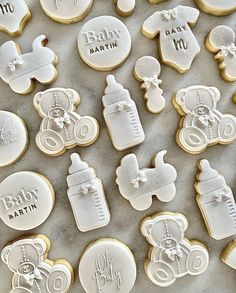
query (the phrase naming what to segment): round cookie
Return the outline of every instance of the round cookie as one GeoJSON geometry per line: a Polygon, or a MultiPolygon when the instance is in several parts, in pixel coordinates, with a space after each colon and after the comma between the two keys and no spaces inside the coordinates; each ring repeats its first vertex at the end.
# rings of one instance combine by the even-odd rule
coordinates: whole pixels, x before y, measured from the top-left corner
{"type": "Polygon", "coordinates": [[[18,160],[23,155],[27,148],[28,142],[28,135],[27,130],[25,124],[23,120],[13,113],[5,111],[0,111],[0,167],[7,166],[12,164],[18,160]]]}
{"type": "Polygon", "coordinates": [[[94,292],[113,293],[127,293],[131,291],[135,283],[136,277],[136,265],[134,257],[132,253],[128,247],[120,241],[113,239],[104,238],[91,243],[86,249],[80,261],[79,268],[79,277],[84,290],[88,293],[94,292]]]}
{"type": "Polygon", "coordinates": [[[6,225],[14,229],[23,231],[35,228],[42,224],[49,216],[54,206],[54,191],[50,182],[43,176],[37,173],[29,171],[22,171],[11,174],[0,183],[0,217],[6,225]]]}

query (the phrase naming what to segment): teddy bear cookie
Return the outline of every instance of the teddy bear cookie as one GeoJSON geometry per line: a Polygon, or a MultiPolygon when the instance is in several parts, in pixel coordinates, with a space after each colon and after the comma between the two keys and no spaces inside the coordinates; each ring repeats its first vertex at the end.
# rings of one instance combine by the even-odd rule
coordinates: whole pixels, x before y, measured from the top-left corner
{"type": "Polygon", "coordinates": [[[74,89],[53,88],[45,91],[37,93],[34,97],[33,102],[35,108],[43,119],[40,126],[40,129],[36,137],[36,143],[41,151],[48,155],[57,156],[69,149],[74,147],[77,145],[82,146],[86,146],[90,145],[96,141],[99,134],[99,126],[96,119],[90,116],[81,116],[75,112],[76,108],[80,102],[80,96],[74,89]]]}
{"type": "Polygon", "coordinates": [[[196,199],[209,233],[214,239],[220,240],[236,234],[236,206],[233,194],[231,188],[227,184],[224,177],[218,173],[215,169],[212,168],[207,160],[201,160],[199,163],[199,167],[200,171],[197,175],[197,181],[195,185],[196,190],[198,194],[196,199]]]}
{"type": "Polygon", "coordinates": [[[202,273],[207,269],[209,262],[209,255],[207,250],[203,244],[195,240],[194,241],[190,241],[183,236],[188,227],[188,222],[185,216],[181,214],[165,212],[167,213],[159,213],[152,217],[144,219],[141,225],[141,232],[152,246],[149,252],[148,260],[145,265],[145,270],[149,279],[156,285],[162,287],[166,287],[172,285],[179,278],[188,274],[193,275],[198,275],[202,273]]]}
{"type": "Polygon", "coordinates": [[[55,66],[53,66],[57,64],[57,56],[50,48],[44,47],[48,41],[45,35],[40,35],[33,41],[32,48],[33,48],[32,52],[22,54],[18,45],[13,41],[9,41],[4,43],[0,48],[0,77],[3,81],[7,83],[14,92],[20,94],[26,94],[30,93],[33,89],[33,80],[37,80],[39,82],[43,84],[51,84],[55,80],[57,76],[57,72],[55,66]]]}
{"type": "Polygon", "coordinates": [[[230,242],[227,246],[222,253],[222,254],[221,258],[224,263],[230,267],[236,270],[236,240],[230,242]]]}
{"type": "Polygon", "coordinates": [[[113,0],[116,4],[116,10],[119,15],[124,16],[128,16],[132,14],[135,8],[136,0],[113,0]]]}
{"type": "Polygon", "coordinates": [[[57,22],[67,24],[74,23],[81,20],[82,19],[89,13],[92,7],[93,1],[94,0],[40,0],[40,1],[42,8],[47,15],[52,19],[57,22]]]}
{"type": "Polygon", "coordinates": [[[146,92],[144,98],[146,101],[146,106],[149,112],[156,114],[160,112],[164,109],[165,105],[165,100],[163,96],[163,90],[159,87],[162,81],[159,77],[161,71],[161,67],[159,61],[155,58],[151,56],[143,56],[136,61],[134,69],[134,74],[137,80],[143,82],[141,86],[146,92]]]}
{"type": "Polygon", "coordinates": [[[29,9],[27,5],[24,0],[0,0],[0,31],[3,31],[9,34],[13,37],[19,36],[22,32],[25,26],[31,17],[31,14],[29,9]]]}
{"type": "Polygon", "coordinates": [[[130,203],[136,210],[140,210],[142,211],[148,209],[152,204],[152,196],[155,195],[160,201],[167,202],[171,201],[175,197],[176,193],[176,187],[174,182],[177,178],[177,173],[175,168],[171,165],[164,162],[164,157],[167,152],[166,150],[157,153],[153,162],[154,168],[148,168],[140,169],[138,165],[137,158],[135,154],[130,154],[123,157],[121,161],[121,165],[117,168],[116,173],[117,177],[116,182],[123,197],[130,201],[130,203]]]}
{"type": "Polygon", "coordinates": [[[235,43],[236,39],[234,31],[230,27],[223,25],[215,26],[208,35],[206,39],[206,48],[211,52],[215,54],[214,59],[218,60],[219,65],[218,67],[221,72],[222,77],[227,81],[236,81],[236,47],[235,43]]]}
{"type": "Polygon", "coordinates": [[[98,178],[97,179],[95,171],[93,168],[89,167],[87,163],[81,160],[80,155],[74,152],[71,156],[72,165],[69,168],[69,174],[67,177],[68,190],[67,191],[68,197],[71,204],[76,223],[80,231],[85,232],[100,228],[105,226],[109,224],[110,218],[110,213],[106,199],[103,187],[102,181],[98,178]]]}
{"type": "Polygon", "coordinates": [[[86,249],[80,260],[79,269],[79,279],[86,293],[90,293],[94,292],[101,293],[130,293],[136,281],[136,263],[133,254],[127,246],[118,240],[108,238],[104,238],[91,243],[86,249]]]}
{"type": "Polygon", "coordinates": [[[128,30],[124,23],[118,19],[112,16],[99,16],[90,20],[83,25],[79,33],[78,38],[78,47],[79,53],[83,61],[88,65],[94,69],[104,71],[109,71],[119,66],[126,60],[130,53],[131,49],[131,38],[128,30]]]}
{"type": "Polygon", "coordinates": [[[234,12],[235,10],[236,12],[236,4],[235,0],[195,0],[196,4],[198,5],[200,9],[209,14],[220,16],[226,15],[234,12]]]}
{"type": "Polygon", "coordinates": [[[160,54],[163,62],[173,67],[181,73],[187,72],[190,68],[195,57],[200,51],[200,47],[191,29],[192,26],[194,26],[198,19],[199,15],[199,11],[195,8],[186,6],[179,5],[175,7],[176,8],[156,12],[146,19],[142,27],[142,31],[145,36],[152,39],[160,35],[159,39],[160,43],[160,54]]]}
{"type": "Polygon", "coordinates": [[[219,90],[215,87],[210,87],[197,85],[195,86],[191,86],[187,88],[179,90],[173,99],[173,103],[179,114],[183,116],[179,123],[180,127],[177,133],[176,138],[177,144],[185,151],[192,154],[197,154],[202,152],[209,146],[217,144],[228,144],[233,142],[236,138],[236,117],[229,114],[223,114],[217,110],[217,104],[221,96],[219,90]]]}
{"type": "Polygon", "coordinates": [[[72,267],[66,260],[62,259],[53,261],[47,258],[51,245],[50,241],[45,235],[34,235],[21,238],[4,247],[1,253],[1,259],[6,264],[13,275],[11,285],[12,286],[11,293],[32,293],[36,292],[43,293],[68,293],[74,281],[74,275],[72,267]]]}

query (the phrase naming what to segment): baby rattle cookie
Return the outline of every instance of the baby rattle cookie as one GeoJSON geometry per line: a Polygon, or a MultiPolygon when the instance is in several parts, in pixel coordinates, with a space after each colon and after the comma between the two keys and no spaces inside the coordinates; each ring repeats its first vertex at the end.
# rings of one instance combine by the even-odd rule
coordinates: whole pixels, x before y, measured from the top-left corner
{"type": "Polygon", "coordinates": [[[211,52],[215,54],[214,59],[218,60],[219,65],[218,67],[221,72],[222,78],[228,81],[236,81],[236,47],[235,43],[236,39],[234,31],[230,27],[223,25],[215,26],[208,35],[206,39],[206,48],[211,52]]]}
{"type": "Polygon", "coordinates": [[[221,258],[224,263],[230,267],[236,270],[236,240],[230,242],[226,247],[222,253],[222,254],[221,258]]]}
{"type": "Polygon", "coordinates": [[[176,187],[174,182],[177,178],[177,173],[175,168],[171,165],[164,162],[164,157],[167,151],[158,152],[153,161],[153,168],[148,168],[140,169],[138,165],[137,158],[135,154],[130,154],[123,157],[121,161],[121,165],[117,168],[116,173],[117,177],[116,182],[123,197],[130,201],[131,205],[137,210],[141,210],[142,211],[148,209],[152,204],[152,198],[154,194],[160,201],[167,202],[171,201],[175,197],[176,193],[176,187]]]}
{"type": "Polygon", "coordinates": [[[209,14],[220,16],[226,15],[234,12],[235,10],[236,12],[236,4],[235,0],[195,0],[196,4],[198,5],[200,9],[209,14]]]}
{"type": "Polygon", "coordinates": [[[152,246],[149,252],[148,260],[145,265],[145,270],[148,277],[155,285],[162,287],[167,287],[173,284],[178,279],[188,274],[193,275],[198,275],[203,273],[207,269],[209,262],[209,255],[207,250],[203,244],[196,240],[190,241],[183,236],[188,227],[188,221],[184,215],[176,213],[165,212],[163,213],[159,213],[151,217],[144,219],[141,225],[141,232],[143,235],[152,246]]]}
{"type": "Polygon", "coordinates": [[[55,66],[53,66],[57,64],[57,56],[50,48],[44,47],[48,41],[45,35],[40,35],[33,41],[32,48],[33,48],[32,52],[22,54],[18,45],[13,41],[9,41],[4,43],[0,48],[0,78],[9,85],[12,90],[16,93],[21,94],[28,94],[34,89],[33,84],[33,80],[37,80],[39,82],[43,84],[49,84],[53,83],[57,76],[57,72],[55,66]]]}
{"type": "Polygon", "coordinates": [[[80,96],[74,89],[54,88],[45,91],[37,93],[34,97],[33,103],[35,108],[43,119],[41,123],[40,129],[36,137],[36,143],[41,151],[48,155],[55,156],[60,155],[68,149],[75,147],[76,145],[81,146],[87,146],[92,144],[97,140],[99,133],[99,126],[97,120],[90,116],[81,116],[77,113],[75,111],[80,102],[80,96]]]}
{"type": "Polygon", "coordinates": [[[74,275],[72,267],[66,260],[62,259],[51,261],[53,260],[48,259],[48,254],[51,247],[50,240],[44,235],[34,235],[30,236],[27,236],[15,241],[4,247],[1,253],[1,259],[6,264],[13,275],[12,280],[12,285],[11,293],[31,293],[35,292],[46,293],[67,293],[72,286],[74,279],[74,275]]]}
{"type": "Polygon", "coordinates": [[[2,111],[0,109],[0,167],[7,166],[12,164],[19,160],[23,155],[27,148],[28,144],[28,133],[24,121],[19,117],[12,112],[2,111]]]}
{"type": "Polygon", "coordinates": [[[178,112],[182,117],[176,137],[177,144],[185,151],[192,154],[197,154],[202,152],[209,146],[217,144],[228,144],[233,142],[236,138],[236,117],[229,114],[223,114],[217,110],[217,104],[221,95],[219,91],[216,87],[210,87],[198,85],[194,86],[191,86],[187,88],[179,90],[173,99],[173,103],[178,112]]]}
{"type": "Polygon", "coordinates": [[[132,14],[135,8],[136,1],[134,0],[113,0],[116,4],[116,10],[119,15],[124,16],[128,16],[132,14]]]}
{"type": "Polygon", "coordinates": [[[160,87],[162,80],[158,79],[161,71],[161,67],[160,64],[156,58],[149,56],[145,56],[140,58],[136,62],[134,69],[134,74],[137,80],[138,80],[144,83],[140,87],[146,91],[144,98],[146,101],[146,106],[148,110],[152,113],[156,114],[160,112],[164,109],[165,105],[165,100],[162,95],[163,91],[160,87]]]}
{"type": "Polygon", "coordinates": [[[132,289],[136,280],[136,263],[133,254],[127,246],[118,240],[108,238],[104,238],[91,243],[86,249],[81,258],[79,266],[79,278],[84,289],[88,293],[94,292],[111,293],[129,293],[132,289]]]}

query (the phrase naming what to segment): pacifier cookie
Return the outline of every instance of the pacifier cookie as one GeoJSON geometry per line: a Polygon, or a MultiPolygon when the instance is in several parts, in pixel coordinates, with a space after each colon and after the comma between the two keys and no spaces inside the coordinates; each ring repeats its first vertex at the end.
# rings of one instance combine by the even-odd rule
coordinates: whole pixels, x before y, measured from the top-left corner
{"type": "Polygon", "coordinates": [[[218,16],[226,15],[234,12],[235,10],[236,12],[236,4],[235,0],[195,0],[196,4],[200,7],[200,9],[209,14],[215,15],[218,16]]]}
{"type": "Polygon", "coordinates": [[[116,10],[119,15],[124,16],[128,16],[132,14],[135,8],[135,4],[136,0],[113,0],[116,4],[116,10]]]}
{"type": "Polygon", "coordinates": [[[236,240],[230,242],[227,246],[222,253],[222,257],[221,258],[224,263],[230,267],[236,270],[236,240]]]}

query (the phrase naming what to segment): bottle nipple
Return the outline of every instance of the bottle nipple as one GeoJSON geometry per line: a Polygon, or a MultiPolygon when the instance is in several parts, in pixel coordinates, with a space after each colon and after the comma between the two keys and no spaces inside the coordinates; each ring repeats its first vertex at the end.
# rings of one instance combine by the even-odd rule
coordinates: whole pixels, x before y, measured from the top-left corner
{"type": "Polygon", "coordinates": [[[108,95],[106,94],[111,94],[115,92],[120,91],[124,89],[122,85],[118,83],[117,82],[114,76],[115,75],[108,75],[106,78],[107,86],[105,90],[105,94],[108,95]]]}
{"type": "Polygon", "coordinates": [[[81,160],[81,159],[78,153],[73,153],[70,157],[72,162],[71,166],[69,168],[69,174],[73,174],[75,173],[89,168],[88,164],[81,160]]]}

